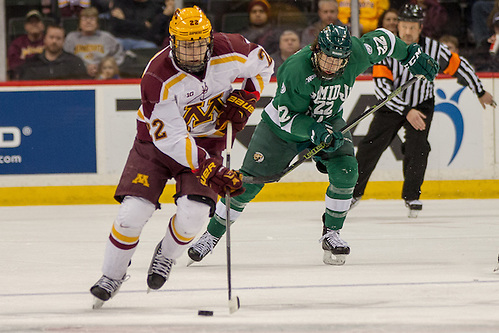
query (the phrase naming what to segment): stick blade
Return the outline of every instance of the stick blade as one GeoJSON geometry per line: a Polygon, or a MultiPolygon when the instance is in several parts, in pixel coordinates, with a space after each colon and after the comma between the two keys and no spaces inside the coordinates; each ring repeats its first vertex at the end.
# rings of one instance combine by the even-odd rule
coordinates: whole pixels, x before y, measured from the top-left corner
{"type": "Polygon", "coordinates": [[[272,183],[280,181],[281,177],[281,175],[272,175],[270,176],[258,176],[254,177],[250,176],[243,176],[243,183],[252,184],[272,183]]]}
{"type": "Polygon", "coordinates": [[[228,300],[229,310],[230,314],[232,314],[239,310],[240,306],[240,301],[238,296],[235,296],[235,297],[228,300]]]}

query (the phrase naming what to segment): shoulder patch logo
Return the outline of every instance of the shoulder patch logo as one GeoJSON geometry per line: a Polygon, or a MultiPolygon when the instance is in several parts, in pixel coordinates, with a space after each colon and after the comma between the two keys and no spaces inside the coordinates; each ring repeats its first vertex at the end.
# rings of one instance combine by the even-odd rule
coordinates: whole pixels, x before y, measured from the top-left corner
{"type": "Polygon", "coordinates": [[[364,47],[365,47],[368,54],[371,55],[373,51],[371,46],[368,44],[364,43],[364,47]]]}

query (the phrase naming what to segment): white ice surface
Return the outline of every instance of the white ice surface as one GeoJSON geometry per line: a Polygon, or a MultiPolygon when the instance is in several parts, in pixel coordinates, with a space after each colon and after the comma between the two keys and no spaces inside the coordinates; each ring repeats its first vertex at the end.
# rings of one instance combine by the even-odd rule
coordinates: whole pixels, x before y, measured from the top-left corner
{"type": "Polygon", "coordinates": [[[417,219],[409,219],[402,200],[365,200],[350,213],[341,235],[353,249],[344,266],[327,266],[322,263],[322,251],[319,243],[323,202],[251,203],[232,229],[233,294],[240,297],[242,309],[229,316],[227,297],[225,238],[203,262],[186,267],[187,255],[183,256],[174,267],[170,279],[161,291],[146,294],[146,272],[155,246],[165,232],[169,217],[174,213],[174,205],[164,205],[146,225],[129,271],[130,279],[122,285],[121,291],[100,310],[92,310],[89,288],[99,278],[105,243],[119,206],[115,205],[0,207],[0,332],[262,332],[337,332],[370,333],[499,332],[499,273],[494,273],[499,249],[499,200],[424,200],[424,209],[417,219]],[[215,311],[213,317],[197,316],[198,309],[215,311]]]}

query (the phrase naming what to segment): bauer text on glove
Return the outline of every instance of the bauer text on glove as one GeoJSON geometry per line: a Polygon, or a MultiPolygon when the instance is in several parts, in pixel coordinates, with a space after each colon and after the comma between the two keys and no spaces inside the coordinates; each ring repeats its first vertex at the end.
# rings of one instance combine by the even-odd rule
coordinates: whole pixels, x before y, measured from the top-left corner
{"type": "Polygon", "coordinates": [[[214,191],[221,196],[225,196],[227,190],[229,190],[231,196],[236,196],[242,194],[244,191],[242,179],[242,174],[237,171],[229,169],[223,166],[220,161],[210,158],[201,163],[199,169],[195,171],[196,176],[198,177],[201,184],[209,187],[214,191]]]}
{"type": "Polygon", "coordinates": [[[435,60],[425,53],[424,53],[422,48],[417,44],[412,44],[407,47],[408,56],[403,60],[401,60],[401,64],[407,67],[412,74],[414,75],[423,74],[428,81],[433,81],[439,70],[439,65],[435,60]]]}
{"type": "Polygon", "coordinates": [[[224,131],[226,128],[228,120],[232,122],[234,131],[237,132],[241,131],[244,127],[248,119],[255,109],[255,105],[259,97],[258,92],[248,92],[244,90],[234,90],[228,97],[225,105],[221,110],[218,116],[217,123],[217,129],[224,131]]]}

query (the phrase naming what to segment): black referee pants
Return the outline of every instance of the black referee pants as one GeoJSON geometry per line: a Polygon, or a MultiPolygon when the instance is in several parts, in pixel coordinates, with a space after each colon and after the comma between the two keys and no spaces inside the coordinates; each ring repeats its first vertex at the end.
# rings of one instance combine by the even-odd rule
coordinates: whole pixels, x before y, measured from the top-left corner
{"type": "Polygon", "coordinates": [[[359,144],[356,156],[358,164],[359,177],[353,195],[355,197],[359,197],[363,195],[368,181],[382,154],[389,146],[399,130],[403,126],[405,130],[405,140],[402,146],[403,160],[403,169],[404,181],[402,193],[403,200],[414,200],[419,199],[426,169],[430,146],[428,139],[429,132],[434,110],[434,99],[430,99],[422,103],[414,108],[425,114],[427,118],[425,119],[426,127],[425,131],[418,131],[413,128],[404,116],[390,110],[386,107],[382,107],[374,114],[374,118],[370,125],[367,135],[363,138],[359,144]]]}

